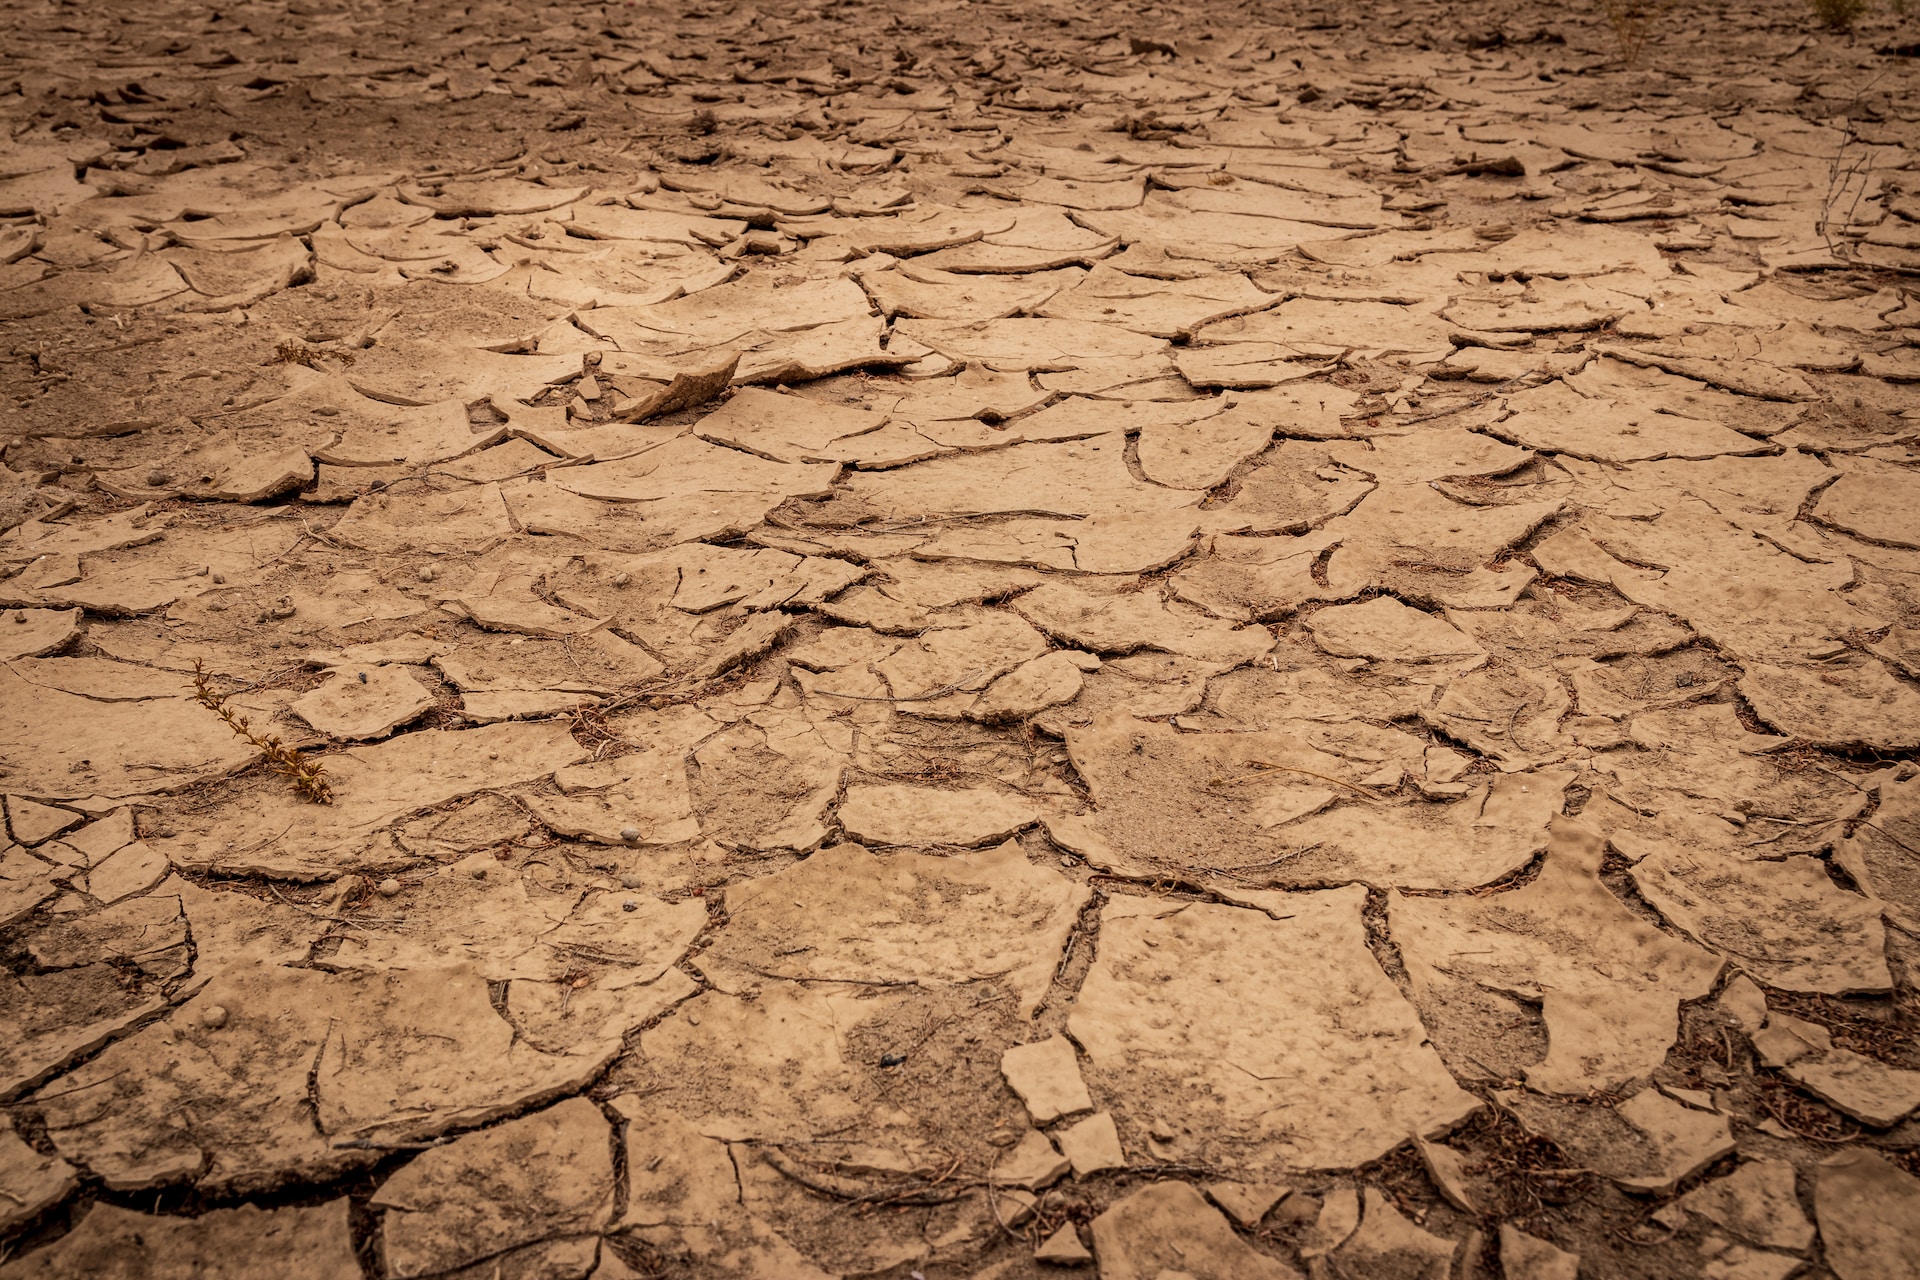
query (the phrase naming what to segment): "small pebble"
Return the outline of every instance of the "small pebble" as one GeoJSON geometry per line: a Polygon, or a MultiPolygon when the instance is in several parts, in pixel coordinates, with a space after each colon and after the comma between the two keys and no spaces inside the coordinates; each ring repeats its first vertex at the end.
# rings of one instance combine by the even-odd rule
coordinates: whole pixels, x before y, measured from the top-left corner
{"type": "Polygon", "coordinates": [[[147,477],[147,482],[150,486],[157,487],[165,485],[169,482],[170,476],[164,470],[152,470],[147,477]]]}
{"type": "Polygon", "coordinates": [[[636,827],[629,826],[623,828],[620,833],[620,837],[624,842],[631,843],[638,841],[641,835],[640,830],[636,827]]]}
{"type": "Polygon", "coordinates": [[[622,903],[622,910],[626,912],[632,912],[637,910],[637,902],[633,899],[625,899],[622,903]]]}
{"type": "Polygon", "coordinates": [[[643,877],[633,874],[627,874],[619,877],[621,887],[629,889],[640,889],[646,884],[643,877]]]}
{"type": "Polygon", "coordinates": [[[229,1011],[222,1005],[211,1005],[201,1010],[199,1017],[202,1025],[209,1029],[218,1029],[225,1026],[229,1018],[229,1011]]]}
{"type": "Polygon", "coordinates": [[[376,890],[384,897],[391,898],[397,895],[401,889],[401,883],[395,878],[388,877],[379,883],[376,890]]]}
{"type": "Polygon", "coordinates": [[[487,875],[487,868],[484,866],[477,866],[471,869],[471,876],[476,879],[485,879],[487,875]]]}
{"type": "Polygon", "coordinates": [[[226,580],[224,573],[215,573],[211,574],[211,581],[216,584],[224,584],[226,580]]]}
{"type": "Polygon", "coordinates": [[[432,566],[423,566],[418,571],[418,577],[421,582],[428,583],[434,581],[435,575],[435,571],[432,566]]]}
{"type": "Polygon", "coordinates": [[[614,586],[619,587],[624,587],[628,585],[631,580],[630,574],[624,571],[615,575],[612,581],[614,586]]]}
{"type": "Polygon", "coordinates": [[[368,678],[366,672],[357,673],[358,682],[364,685],[368,683],[368,678]]]}

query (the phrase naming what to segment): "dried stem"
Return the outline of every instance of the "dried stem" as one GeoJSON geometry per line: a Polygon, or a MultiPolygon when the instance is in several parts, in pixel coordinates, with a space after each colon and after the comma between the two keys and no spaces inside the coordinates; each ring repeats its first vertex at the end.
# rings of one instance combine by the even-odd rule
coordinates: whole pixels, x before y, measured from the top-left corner
{"type": "Polygon", "coordinates": [[[1653,28],[1669,7],[1672,0],[1601,0],[1602,15],[1614,34],[1619,47],[1621,66],[1630,68],[1635,65],[1649,42],[1653,28]]]}
{"type": "Polygon", "coordinates": [[[1859,251],[1846,237],[1870,188],[1870,178],[1875,156],[1872,146],[1865,146],[1859,156],[1848,158],[1849,147],[1860,140],[1855,115],[1865,94],[1874,88],[1881,76],[1876,76],[1859,90],[1849,104],[1840,127],[1841,137],[1829,167],[1828,181],[1816,227],[1831,255],[1837,262],[1852,263],[1859,251]]]}
{"type": "Polygon", "coordinates": [[[263,753],[269,770],[285,778],[296,792],[311,803],[331,804],[333,795],[323,763],[304,758],[298,749],[284,745],[278,735],[261,736],[253,731],[247,718],[236,715],[212,688],[203,661],[196,659],[192,684],[194,700],[221,718],[235,735],[243,738],[263,753]]]}

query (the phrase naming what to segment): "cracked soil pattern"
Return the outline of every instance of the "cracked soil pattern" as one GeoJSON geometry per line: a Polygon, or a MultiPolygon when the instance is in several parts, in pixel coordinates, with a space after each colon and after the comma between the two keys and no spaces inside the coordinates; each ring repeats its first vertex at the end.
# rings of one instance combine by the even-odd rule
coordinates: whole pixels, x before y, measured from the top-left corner
{"type": "Polygon", "coordinates": [[[0,1277],[916,1280],[1322,1280],[1902,1280],[1920,1261],[1920,29],[1900,4],[1831,30],[1796,0],[1730,5],[827,3],[0,2],[0,1228],[0,1277]]]}

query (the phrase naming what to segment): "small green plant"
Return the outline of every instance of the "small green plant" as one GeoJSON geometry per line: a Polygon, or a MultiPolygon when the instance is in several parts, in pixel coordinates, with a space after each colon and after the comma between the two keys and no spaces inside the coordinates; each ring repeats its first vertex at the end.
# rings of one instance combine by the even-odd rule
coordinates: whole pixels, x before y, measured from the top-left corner
{"type": "Polygon", "coordinates": [[[1672,0],[1600,0],[1602,13],[1616,40],[1623,66],[1635,65],[1649,42],[1654,26],[1671,5],[1672,0]]]}
{"type": "Polygon", "coordinates": [[[1870,8],[1870,0],[1808,0],[1809,6],[1825,27],[1837,31],[1849,31],[1855,23],[1870,8]]]}
{"type": "Polygon", "coordinates": [[[252,731],[248,719],[235,714],[212,688],[202,660],[196,659],[192,684],[194,700],[220,717],[234,734],[245,739],[264,754],[269,770],[287,779],[292,788],[310,803],[331,804],[334,795],[321,762],[306,760],[297,749],[284,745],[277,735],[262,736],[252,731]]]}

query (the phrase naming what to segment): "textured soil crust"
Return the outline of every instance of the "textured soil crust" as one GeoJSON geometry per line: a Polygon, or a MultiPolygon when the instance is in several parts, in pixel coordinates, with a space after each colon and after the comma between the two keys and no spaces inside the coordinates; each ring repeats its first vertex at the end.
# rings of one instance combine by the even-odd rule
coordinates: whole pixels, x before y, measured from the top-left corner
{"type": "Polygon", "coordinates": [[[1843,29],[1790,0],[1735,6],[877,4],[0,4],[0,1277],[928,1278],[1710,1280],[1920,1277],[1920,62],[1920,26],[1876,3],[1843,29]]]}

